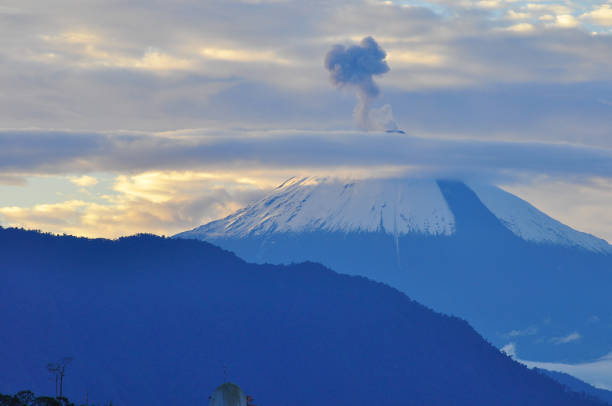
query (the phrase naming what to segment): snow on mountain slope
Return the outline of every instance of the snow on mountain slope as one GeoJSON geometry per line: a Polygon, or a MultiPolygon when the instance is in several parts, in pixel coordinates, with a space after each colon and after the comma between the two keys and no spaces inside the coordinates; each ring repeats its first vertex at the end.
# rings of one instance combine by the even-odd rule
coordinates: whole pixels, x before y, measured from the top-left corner
{"type": "Polygon", "coordinates": [[[198,233],[210,236],[241,237],[252,234],[256,235],[271,232],[295,232],[321,230],[347,232],[363,232],[382,231],[396,235],[411,233],[423,233],[435,235],[451,235],[454,230],[454,219],[435,181],[391,179],[381,180],[367,180],[351,183],[345,183],[338,180],[311,178],[292,178],[277,188],[267,197],[223,219],[181,235],[183,237],[197,237],[198,233]]]}
{"type": "Polygon", "coordinates": [[[577,231],[548,216],[520,198],[497,187],[491,185],[472,183],[467,183],[468,187],[473,190],[484,205],[510,230],[516,235],[525,240],[530,241],[568,246],[578,246],[596,252],[612,252],[612,247],[604,240],[582,232],[577,231]]]}
{"type": "MultiPolygon", "coordinates": [[[[456,230],[455,218],[436,180],[408,179],[371,179],[349,182],[328,178],[291,178],[266,197],[227,217],[177,235],[182,238],[239,238],[274,233],[322,231],[337,232],[383,232],[396,236],[417,233],[428,235],[453,235],[456,230]]],[[[596,252],[612,253],[612,247],[605,241],[588,234],[577,231],[551,218],[523,200],[494,186],[470,183],[469,187],[486,207],[505,227],[524,240],[540,243],[579,247],[596,252]]]]}

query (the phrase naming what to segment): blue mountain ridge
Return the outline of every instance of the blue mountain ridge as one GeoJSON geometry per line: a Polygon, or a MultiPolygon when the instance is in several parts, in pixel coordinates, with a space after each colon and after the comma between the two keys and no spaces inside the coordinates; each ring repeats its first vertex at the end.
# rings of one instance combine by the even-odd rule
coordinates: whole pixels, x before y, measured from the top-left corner
{"type": "Polygon", "coordinates": [[[86,391],[95,404],[111,400],[118,405],[202,404],[223,379],[224,365],[228,370],[228,378],[240,384],[261,405],[339,405],[372,404],[397,405],[549,405],[596,406],[602,402],[571,392],[556,382],[512,360],[481,338],[464,320],[433,312],[395,289],[362,277],[340,275],[312,262],[286,266],[249,264],[228,252],[204,242],[142,235],[114,240],[75,238],[14,229],[0,229],[0,365],[0,393],[11,393],[27,388],[37,393],[53,394],[54,382],[44,366],[65,356],[75,357],[67,372],[63,392],[73,400],[84,399],[86,391]]]}
{"type": "Polygon", "coordinates": [[[612,391],[597,388],[574,377],[568,374],[561,372],[548,370],[539,368],[535,368],[536,371],[540,373],[548,376],[575,392],[584,393],[597,398],[609,404],[612,404],[612,391]]]}
{"type": "MultiPolygon", "coordinates": [[[[454,217],[455,232],[450,235],[434,235],[414,232],[397,236],[383,229],[373,232],[314,231],[253,233],[238,237],[220,234],[202,235],[203,239],[233,252],[248,261],[260,263],[288,264],[293,262],[312,261],[321,263],[340,273],[364,276],[393,286],[418,301],[436,310],[465,318],[488,340],[500,348],[510,342],[516,343],[520,358],[538,361],[565,362],[582,362],[598,358],[612,351],[612,303],[609,299],[609,289],[612,284],[612,255],[588,250],[581,247],[529,241],[516,236],[485,206],[470,188],[460,181],[438,180],[437,184],[454,217]],[[555,344],[555,338],[565,336],[578,331],[581,339],[565,344],[555,344]]],[[[177,235],[182,238],[192,238],[192,232],[177,235]]]]}

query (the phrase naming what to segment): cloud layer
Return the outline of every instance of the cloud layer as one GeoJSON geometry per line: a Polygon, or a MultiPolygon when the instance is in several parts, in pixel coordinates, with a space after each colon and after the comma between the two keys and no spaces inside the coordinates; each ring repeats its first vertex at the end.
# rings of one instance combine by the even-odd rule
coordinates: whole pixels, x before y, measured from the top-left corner
{"type": "Polygon", "coordinates": [[[4,173],[82,173],[98,171],[113,172],[133,172],[160,169],[168,170],[215,169],[235,170],[240,168],[259,169],[319,169],[345,167],[399,166],[444,176],[451,174],[481,175],[492,179],[520,174],[534,174],[569,177],[612,177],[612,149],[598,148],[566,144],[513,141],[487,141],[471,139],[419,137],[410,135],[394,136],[382,133],[339,132],[193,130],[193,131],[158,133],[99,133],[24,131],[0,131],[0,170],[4,173]]]}
{"type": "Polygon", "coordinates": [[[588,362],[576,364],[553,363],[547,362],[538,362],[523,360],[517,357],[517,349],[515,343],[509,343],[500,350],[504,352],[513,358],[517,361],[522,363],[531,368],[540,368],[569,374],[590,384],[601,389],[612,390],[612,353],[598,359],[588,362]]]}

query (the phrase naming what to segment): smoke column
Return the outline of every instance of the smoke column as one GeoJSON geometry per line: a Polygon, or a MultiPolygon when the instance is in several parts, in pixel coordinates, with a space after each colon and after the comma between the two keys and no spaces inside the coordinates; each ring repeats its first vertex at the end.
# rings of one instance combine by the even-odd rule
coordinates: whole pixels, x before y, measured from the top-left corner
{"type": "Polygon", "coordinates": [[[373,78],[374,75],[382,75],[390,70],[386,60],[386,53],[372,37],[366,37],[357,45],[346,47],[342,45],[335,45],[326,55],[324,64],[326,69],[330,72],[331,81],[336,87],[341,88],[348,86],[356,89],[359,102],[355,108],[354,115],[359,126],[366,130],[397,130],[397,126],[392,117],[391,107],[386,105],[379,109],[372,109],[372,102],[379,95],[380,91],[373,78]]]}

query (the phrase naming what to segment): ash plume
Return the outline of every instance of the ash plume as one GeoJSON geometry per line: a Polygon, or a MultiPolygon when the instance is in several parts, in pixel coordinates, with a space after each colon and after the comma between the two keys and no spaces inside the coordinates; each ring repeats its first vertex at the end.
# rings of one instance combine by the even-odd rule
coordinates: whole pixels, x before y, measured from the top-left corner
{"type": "Polygon", "coordinates": [[[349,87],[356,89],[358,99],[358,103],[353,112],[359,126],[366,130],[398,130],[397,125],[393,119],[390,105],[386,105],[377,110],[372,108],[373,100],[381,93],[373,78],[374,75],[382,75],[390,70],[386,60],[386,53],[371,36],[364,38],[359,45],[348,46],[336,45],[326,54],[324,65],[329,72],[332,83],[338,88],[349,87]]]}

